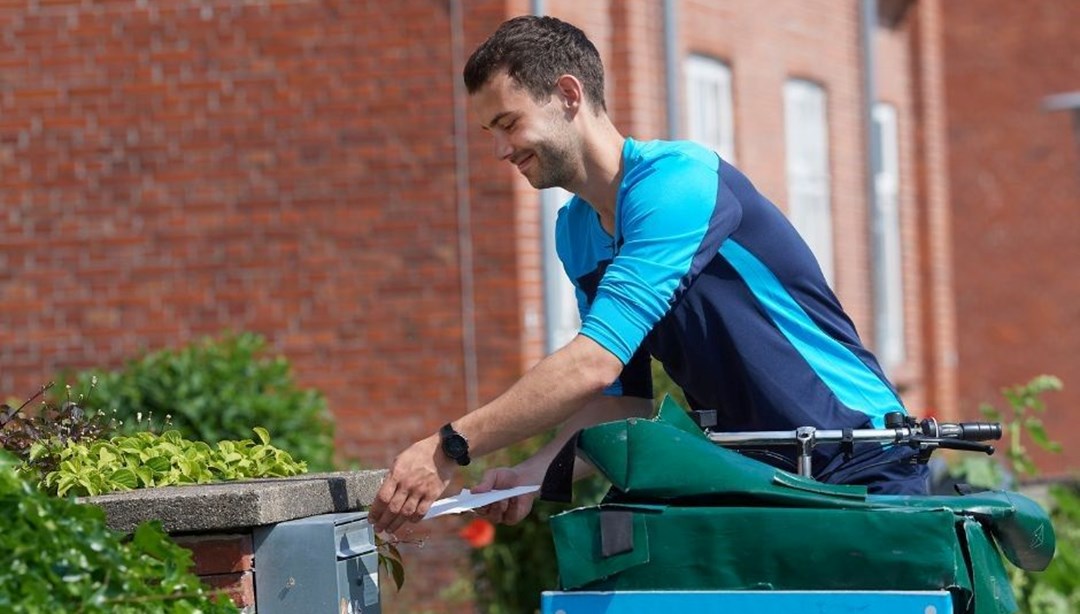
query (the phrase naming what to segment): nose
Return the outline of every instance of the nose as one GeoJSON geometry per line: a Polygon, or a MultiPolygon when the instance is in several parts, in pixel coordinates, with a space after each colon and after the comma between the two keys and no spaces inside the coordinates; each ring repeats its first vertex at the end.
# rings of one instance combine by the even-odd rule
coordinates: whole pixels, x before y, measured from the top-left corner
{"type": "Polygon", "coordinates": [[[510,144],[508,139],[504,135],[496,134],[493,134],[494,142],[494,152],[496,157],[500,160],[506,160],[510,158],[513,152],[513,148],[510,144]]]}

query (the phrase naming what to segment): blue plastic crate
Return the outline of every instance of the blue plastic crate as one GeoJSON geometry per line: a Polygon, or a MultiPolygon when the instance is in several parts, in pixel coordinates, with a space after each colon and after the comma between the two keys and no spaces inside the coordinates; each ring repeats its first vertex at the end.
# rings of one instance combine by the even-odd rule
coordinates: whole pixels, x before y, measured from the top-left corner
{"type": "Polygon", "coordinates": [[[755,614],[789,614],[793,612],[811,612],[815,614],[863,614],[870,612],[877,614],[951,614],[953,610],[951,596],[946,591],[918,592],[857,591],[841,592],[799,591],[645,591],[583,592],[544,592],[541,598],[541,614],[634,614],[681,611],[682,614],[751,612],[755,614]]]}

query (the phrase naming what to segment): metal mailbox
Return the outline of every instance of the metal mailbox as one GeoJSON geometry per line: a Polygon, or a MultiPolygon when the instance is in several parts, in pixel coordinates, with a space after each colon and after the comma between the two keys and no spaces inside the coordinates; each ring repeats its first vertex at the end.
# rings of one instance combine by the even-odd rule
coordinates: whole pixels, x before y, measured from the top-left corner
{"type": "Polygon", "coordinates": [[[378,578],[378,557],[373,529],[367,520],[367,512],[350,512],[315,516],[257,528],[253,535],[256,607],[259,614],[325,613],[330,614],[381,614],[378,578]]]}

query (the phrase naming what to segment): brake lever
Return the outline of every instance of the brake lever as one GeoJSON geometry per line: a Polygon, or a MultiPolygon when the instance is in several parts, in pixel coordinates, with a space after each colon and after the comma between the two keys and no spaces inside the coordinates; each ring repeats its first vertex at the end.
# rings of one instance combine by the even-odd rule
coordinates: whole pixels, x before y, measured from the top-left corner
{"type": "Polygon", "coordinates": [[[950,438],[935,438],[913,437],[910,440],[912,444],[917,444],[922,449],[924,445],[932,450],[939,448],[952,449],[964,451],[982,452],[988,455],[993,455],[997,449],[992,445],[983,443],[950,438]]]}

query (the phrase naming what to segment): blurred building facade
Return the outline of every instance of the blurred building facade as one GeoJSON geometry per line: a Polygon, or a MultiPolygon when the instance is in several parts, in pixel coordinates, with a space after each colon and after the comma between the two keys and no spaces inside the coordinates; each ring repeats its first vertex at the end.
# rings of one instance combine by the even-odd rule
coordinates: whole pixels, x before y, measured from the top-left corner
{"type": "MultiPolygon", "coordinates": [[[[608,70],[607,103],[617,127],[634,138],[694,138],[733,160],[804,231],[866,343],[876,351],[912,412],[973,418],[975,403],[1042,371],[1066,378],[1067,393],[1052,399],[1051,425],[1063,434],[1076,420],[1063,409],[1080,401],[1078,276],[1065,273],[1077,249],[1078,148],[1069,113],[1042,110],[1044,97],[1080,88],[1075,2],[896,0],[655,0],[298,1],[54,2],[0,4],[0,392],[19,397],[64,368],[115,367],[139,353],[230,330],[259,331],[293,364],[302,384],[323,390],[336,417],[340,456],[382,466],[405,445],[500,392],[574,330],[574,312],[545,238],[560,194],[538,195],[510,165],[498,162],[469,111],[458,75],[470,51],[509,16],[539,11],[575,22],[596,42],[608,70]]],[[[463,568],[462,550],[430,543],[431,570],[412,569],[434,595],[442,574],[463,568]]],[[[1044,464],[1060,470],[1080,464],[1076,450],[1044,464]]]]}
{"type": "Polygon", "coordinates": [[[1080,426],[1080,275],[1072,268],[1080,259],[1080,40],[1075,25],[1080,22],[1080,3],[1064,1],[1014,3],[1003,0],[980,0],[976,2],[943,2],[950,194],[958,348],[958,397],[963,415],[973,416],[979,402],[992,400],[1002,408],[1000,388],[1025,382],[1037,374],[1053,374],[1063,379],[1064,391],[1044,396],[1049,408],[1044,418],[1048,434],[1065,446],[1060,455],[1035,454],[1045,471],[1058,474],[1080,467],[1080,448],[1073,430],[1080,426]]]}

